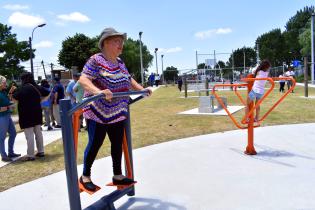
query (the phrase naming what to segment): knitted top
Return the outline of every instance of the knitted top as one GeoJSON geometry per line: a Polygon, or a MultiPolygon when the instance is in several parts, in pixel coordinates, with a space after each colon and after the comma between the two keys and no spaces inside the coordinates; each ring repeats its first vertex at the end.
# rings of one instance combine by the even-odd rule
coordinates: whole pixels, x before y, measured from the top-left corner
{"type": "MultiPolygon", "coordinates": [[[[105,58],[101,52],[90,57],[83,69],[82,73],[91,80],[94,85],[101,90],[108,89],[113,93],[118,92],[125,92],[130,90],[131,86],[131,77],[123,61],[117,58],[118,64],[115,64],[105,58]]],[[[94,101],[90,103],[83,108],[84,114],[83,112],[84,118],[88,119],[104,124],[109,124],[118,122],[127,119],[126,115],[128,111],[129,96],[123,97],[114,98],[110,101],[105,100],[105,97],[94,101]]],[[[84,97],[93,96],[90,92],[84,90],[84,97]]]]}

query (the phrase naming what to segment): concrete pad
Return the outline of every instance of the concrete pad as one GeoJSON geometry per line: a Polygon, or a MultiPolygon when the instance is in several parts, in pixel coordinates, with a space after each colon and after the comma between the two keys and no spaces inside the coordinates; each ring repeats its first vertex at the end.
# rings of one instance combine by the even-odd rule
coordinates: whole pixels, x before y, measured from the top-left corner
{"type": "MultiPolygon", "coordinates": [[[[237,130],[188,138],[171,141],[134,150],[135,179],[139,182],[136,186],[136,194],[133,198],[124,197],[115,203],[116,208],[121,210],[125,209],[144,210],[152,209],[162,210],[239,209],[266,209],[270,210],[289,209],[315,209],[315,184],[314,180],[315,168],[315,123],[306,124],[288,125],[265,127],[255,129],[255,145],[258,155],[254,156],[244,155],[247,138],[247,130],[237,130]]],[[[0,193],[1,209],[7,210],[33,209],[31,210],[69,209],[65,173],[64,171],[15,187],[0,193]]],[[[111,158],[104,158],[95,162],[92,171],[92,178],[95,183],[101,185],[102,189],[92,196],[82,193],[81,198],[82,207],[86,207],[112,191],[112,187],[105,187],[106,183],[110,181],[112,175],[111,158]]],[[[82,173],[82,166],[78,166],[78,174],[82,173]]]]}
{"type": "MultiPolygon", "coordinates": [[[[217,106],[214,106],[215,111],[216,110],[218,111],[216,111],[212,113],[205,113],[199,112],[198,108],[196,108],[182,112],[181,112],[177,114],[192,115],[215,115],[226,116],[228,115],[224,109],[223,109],[217,110],[217,106]]],[[[244,106],[227,106],[227,108],[231,114],[232,114],[244,108],[244,106]]]]}

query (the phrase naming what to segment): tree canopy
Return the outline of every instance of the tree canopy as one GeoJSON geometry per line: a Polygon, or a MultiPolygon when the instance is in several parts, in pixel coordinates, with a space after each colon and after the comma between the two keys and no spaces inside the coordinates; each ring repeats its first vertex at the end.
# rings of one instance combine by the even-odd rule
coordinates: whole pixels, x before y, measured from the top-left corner
{"type": "Polygon", "coordinates": [[[11,27],[8,26],[0,23],[0,41],[1,39],[0,46],[0,74],[9,78],[16,77],[21,74],[24,70],[24,66],[20,66],[20,62],[23,61],[22,62],[26,61],[30,59],[30,49],[27,41],[18,42],[16,36],[16,34],[12,34],[11,31],[11,27]]]}

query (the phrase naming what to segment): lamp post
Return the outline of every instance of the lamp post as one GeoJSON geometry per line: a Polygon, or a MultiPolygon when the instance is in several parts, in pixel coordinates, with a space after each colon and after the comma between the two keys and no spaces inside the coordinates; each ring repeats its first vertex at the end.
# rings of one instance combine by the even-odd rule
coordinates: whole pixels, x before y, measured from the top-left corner
{"type": "Polygon", "coordinates": [[[162,53],[161,57],[162,69],[163,81],[165,85],[165,77],[163,65],[163,59],[164,55],[162,53]]]}
{"type": "Polygon", "coordinates": [[[246,56],[245,53],[245,47],[244,45],[243,52],[243,57],[244,61],[243,59],[244,69],[244,74],[246,69],[245,56],[246,56]]]}
{"type": "Polygon", "coordinates": [[[29,36],[30,55],[30,60],[31,68],[31,72],[34,78],[33,60],[33,55],[32,46],[33,34],[36,28],[45,26],[46,24],[44,23],[39,25],[38,25],[32,30],[32,34],[30,38],[29,36]]]}
{"type": "Polygon", "coordinates": [[[144,72],[143,67],[142,52],[142,45],[141,36],[143,32],[141,30],[139,33],[140,50],[140,61],[141,75],[141,83],[143,87],[144,84],[144,72]]]}
{"type": "Polygon", "coordinates": [[[315,64],[314,57],[315,56],[314,53],[314,19],[315,13],[312,13],[311,20],[311,76],[312,84],[315,84],[314,77],[314,73],[315,69],[314,68],[315,64]]]}
{"type": "Polygon", "coordinates": [[[155,54],[156,60],[156,74],[158,74],[158,67],[157,58],[157,54],[158,48],[155,48],[155,52],[154,50],[155,54]]]}

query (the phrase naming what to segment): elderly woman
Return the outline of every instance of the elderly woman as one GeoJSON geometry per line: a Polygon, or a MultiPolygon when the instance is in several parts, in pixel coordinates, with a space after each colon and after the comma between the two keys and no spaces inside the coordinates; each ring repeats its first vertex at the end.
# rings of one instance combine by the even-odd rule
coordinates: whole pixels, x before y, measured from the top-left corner
{"type": "Polygon", "coordinates": [[[14,145],[16,134],[16,129],[11,117],[11,112],[10,107],[12,104],[9,99],[13,92],[16,87],[12,86],[10,90],[7,93],[7,86],[6,79],[5,77],[0,75],[0,129],[0,150],[2,161],[6,162],[10,162],[13,158],[21,156],[20,154],[15,154],[14,151],[14,145]],[[5,148],[5,140],[7,132],[9,134],[8,145],[8,154],[6,153],[5,148]]]}
{"type": "MultiPolygon", "coordinates": [[[[131,184],[135,181],[122,175],[121,165],[122,153],[122,145],[124,130],[124,121],[127,117],[128,105],[129,97],[112,98],[112,92],[122,92],[132,90],[144,90],[144,88],[135,81],[130,75],[123,61],[118,56],[122,53],[124,41],[126,38],[126,33],[120,33],[112,28],[107,28],[102,31],[98,45],[101,52],[94,55],[88,60],[83,69],[79,82],[83,87],[85,91],[84,96],[86,97],[103,93],[105,94],[105,98],[102,98],[91,103],[84,108],[84,117],[87,121],[88,135],[88,142],[84,154],[84,163],[83,174],[80,178],[80,183],[88,190],[95,191],[96,187],[91,180],[91,167],[102,144],[105,138],[107,133],[111,143],[111,154],[113,165],[113,171],[114,175],[112,179],[114,185],[127,185],[131,184]]],[[[150,96],[152,91],[148,89],[150,96]]]]}

